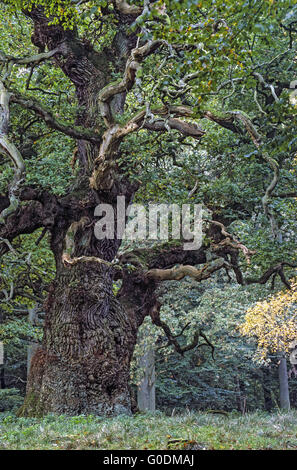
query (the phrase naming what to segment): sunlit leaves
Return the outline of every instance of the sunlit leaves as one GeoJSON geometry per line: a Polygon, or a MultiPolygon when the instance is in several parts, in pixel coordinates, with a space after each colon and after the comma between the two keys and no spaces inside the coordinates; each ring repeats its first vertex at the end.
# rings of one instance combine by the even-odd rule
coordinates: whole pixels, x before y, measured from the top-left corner
{"type": "Polygon", "coordinates": [[[60,23],[66,28],[73,29],[73,28],[78,17],[78,13],[76,9],[72,0],[49,0],[51,1],[43,0],[4,0],[3,3],[11,6],[15,10],[26,10],[30,12],[33,8],[40,6],[43,7],[46,15],[51,18],[51,23],[56,24],[60,23]]]}
{"type": "Polygon", "coordinates": [[[297,282],[295,278],[291,284],[291,290],[282,291],[264,301],[258,302],[246,312],[245,322],[241,325],[240,330],[243,335],[257,338],[258,350],[257,359],[261,361],[265,360],[268,352],[288,352],[291,342],[296,339],[297,335],[297,282]]]}

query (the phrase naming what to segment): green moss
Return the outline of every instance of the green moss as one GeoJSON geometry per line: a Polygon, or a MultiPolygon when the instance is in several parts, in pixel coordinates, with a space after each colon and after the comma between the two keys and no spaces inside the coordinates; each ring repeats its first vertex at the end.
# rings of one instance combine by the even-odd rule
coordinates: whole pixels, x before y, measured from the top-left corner
{"type": "Polygon", "coordinates": [[[26,397],[25,398],[24,403],[19,409],[16,414],[19,417],[37,417],[39,418],[45,415],[46,413],[44,406],[44,405],[39,398],[39,394],[36,393],[32,391],[32,392],[27,393],[26,397]]]}

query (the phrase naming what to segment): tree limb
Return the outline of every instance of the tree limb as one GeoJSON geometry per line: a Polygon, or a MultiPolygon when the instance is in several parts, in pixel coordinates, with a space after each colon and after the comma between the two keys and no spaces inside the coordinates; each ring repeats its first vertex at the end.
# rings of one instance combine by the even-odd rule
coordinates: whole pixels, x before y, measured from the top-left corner
{"type": "Polygon", "coordinates": [[[253,278],[249,277],[245,279],[243,283],[247,285],[255,283],[261,284],[265,284],[270,278],[272,276],[275,274],[279,275],[279,276],[281,280],[288,289],[292,289],[290,284],[287,280],[284,274],[283,270],[285,266],[293,268],[297,268],[297,265],[295,264],[284,261],[280,263],[269,268],[263,275],[258,278],[253,278]]]}
{"type": "Polygon", "coordinates": [[[160,318],[160,312],[161,304],[157,301],[151,310],[150,314],[153,324],[162,328],[168,340],[168,346],[172,345],[179,354],[183,355],[184,353],[197,347],[197,348],[205,345],[210,347],[212,350],[212,357],[214,358],[213,354],[214,352],[214,347],[207,338],[205,334],[199,329],[194,334],[192,342],[187,345],[182,347],[176,338],[182,334],[181,332],[179,335],[174,335],[171,331],[170,327],[160,318]],[[199,338],[200,336],[204,338],[206,342],[199,345],[199,338]]]}
{"type": "Polygon", "coordinates": [[[5,225],[0,225],[0,257],[4,254],[10,249],[8,242],[10,242],[17,237],[22,234],[29,234],[34,232],[35,230],[44,226],[44,216],[45,218],[43,207],[41,203],[36,201],[31,201],[23,206],[19,207],[17,211],[14,211],[6,221],[5,225]]]}
{"type": "Polygon", "coordinates": [[[216,123],[220,125],[220,126],[232,131],[238,134],[242,133],[240,128],[234,124],[235,120],[233,116],[218,116],[209,111],[207,111],[204,115],[203,117],[216,123]]]}
{"type": "Polygon", "coordinates": [[[43,61],[53,57],[53,56],[59,52],[59,48],[57,48],[50,51],[38,54],[28,57],[19,58],[4,54],[4,52],[0,50],[0,62],[5,63],[7,63],[12,62],[13,64],[22,65],[37,65],[43,61]]]}
{"type": "Polygon", "coordinates": [[[247,247],[240,242],[231,234],[227,232],[225,226],[221,223],[217,221],[212,220],[211,219],[210,224],[218,226],[220,228],[221,232],[226,238],[214,246],[217,248],[228,245],[234,248],[238,249],[242,251],[249,265],[251,256],[255,254],[257,252],[247,248],[247,247]]]}
{"type": "Polygon", "coordinates": [[[130,56],[127,61],[123,78],[116,83],[112,83],[103,88],[99,94],[98,99],[102,116],[107,126],[110,126],[114,124],[110,103],[114,96],[124,92],[130,91],[135,82],[136,73],[139,68],[142,61],[148,56],[157,50],[164,42],[160,40],[148,41],[145,45],[132,49],[130,56]]]}
{"type": "Polygon", "coordinates": [[[100,135],[82,127],[76,126],[69,126],[58,120],[53,115],[48,109],[44,107],[35,99],[23,96],[18,93],[14,92],[11,95],[11,102],[16,103],[25,108],[31,110],[37,114],[49,127],[58,131],[75,139],[82,139],[94,143],[98,144],[101,139],[100,135]]]}
{"type": "Polygon", "coordinates": [[[183,134],[194,138],[199,139],[203,136],[205,132],[199,126],[194,123],[189,123],[171,116],[175,115],[188,116],[192,114],[191,108],[183,106],[173,106],[168,108],[163,107],[153,110],[151,114],[170,116],[163,120],[155,120],[145,121],[146,113],[144,110],[138,113],[122,127],[117,124],[110,126],[103,135],[98,156],[95,161],[93,171],[90,180],[90,188],[97,190],[110,190],[114,182],[113,171],[113,158],[123,138],[129,134],[136,131],[142,127],[154,131],[167,131],[171,128],[177,130],[183,134]]]}
{"type": "Polygon", "coordinates": [[[14,144],[8,139],[9,114],[9,104],[11,96],[4,86],[4,85],[0,80],[0,147],[4,152],[13,162],[15,169],[14,178],[9,190],[9,199],[10,203],[9,206],[0,213],[0,225],[5,223],[5,221],[9,215],[15,211],[19,205],[19,200],[18,193],[20,185],[23,180],[25,172],[25,165],[22,156],[14,144]]]}
{"type": "Polygon", "coordinates": [[[157,281],[174,280],[181,281],[184,277],[188,276],[199,282],[210,277],[212,273],[219,270],[224,267],[228,266],[228,263],[222,258],[217,258],[213,262],[205,264],[201,269],[196,268],[190,265],[186,265],[176,266],[170,269],[151,269],[145,273],[145,277],[149,279],[153,279],[157,281]]]}

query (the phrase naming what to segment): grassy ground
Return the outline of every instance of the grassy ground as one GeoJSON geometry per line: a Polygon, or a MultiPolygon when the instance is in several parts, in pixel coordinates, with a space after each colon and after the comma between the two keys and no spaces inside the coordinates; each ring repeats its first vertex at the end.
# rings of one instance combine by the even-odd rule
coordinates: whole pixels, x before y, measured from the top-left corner
{"type": "Polygon", "coordinates": [[[55,450],[64,449],[118,449],[122,450],[139,449],[159,450],[171,448],[180,449],[185,445],[183,439],[197,442],[197,448],[212,449],[284,449],[297,450],[297,409],[288,413],[282,413],[268,414],[260,412],[244,415],[231,413],[226,416],[207,413],[195,413],[189,412],[179,416],[169,417],[159,412],[152,414],[138,414],[133,417],[121,417],[109,419],[103,419],[92,416],[82,416],[70,417],[49,415],[41,419],[35,418],[18,418],[13,415],[0,414],[0,449],[51,449],[55,450]],[[174,442],[175,438],[181,441],[174,442]]]}

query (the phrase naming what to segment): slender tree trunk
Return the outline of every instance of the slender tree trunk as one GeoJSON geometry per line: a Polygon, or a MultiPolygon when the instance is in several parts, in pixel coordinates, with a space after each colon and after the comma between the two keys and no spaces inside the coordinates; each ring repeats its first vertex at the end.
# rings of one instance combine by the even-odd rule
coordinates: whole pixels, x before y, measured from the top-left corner
{"type": "MultiPolygon", "coordinates": [[[[155,353],[152,345],[145,343],[144,346],[144,351],[138,362],[138,366],[142,369],[142,380],[138,386],[137,397],[138,406],[139,410],[144,411],[155,411],[156,407],[155,406],[155,353]]],[[[148,334],[148,331],[145,332],[148,334]]]]}
{"type": "Polygon", "coordinates": [[[287,410],[291,409],[290,408],[289,388],[288,383],[287,362],[285,357],[281,355],[280,360],[280,362],[278,368],[279,381],[280,399],[280,405],[281,409],[287,410]]]}
{"type": "Polygon", "coordinates": [[[271,391],[271,380],[270,378],[271,370],[263,367],[262,372],[262,385],[264,402],[265,410],[269,412],[270,412],[273,406],[271,391]]]}
{"type": "Polygon", "coordinates": [[[0,367],[0,387],[1,389],[5,389],[6,388],[5,377],[5,372],[4,365],[0,367]]]}

